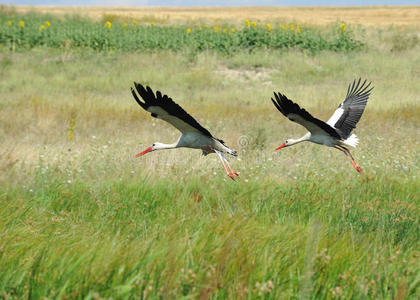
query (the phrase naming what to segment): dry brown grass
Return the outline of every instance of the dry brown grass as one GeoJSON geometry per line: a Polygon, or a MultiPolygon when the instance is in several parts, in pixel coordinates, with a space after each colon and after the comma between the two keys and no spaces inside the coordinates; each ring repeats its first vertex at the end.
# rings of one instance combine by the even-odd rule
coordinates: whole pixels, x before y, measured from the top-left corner
{"type": "Polygon", "coordinates": [[[210,22],[227,21],[238,22],[247,19],[262,21],[269,21],[294,22],[302,24],[308,24],[323,25],[339,21],[343,21],[350,24],[360,24],[374,26],[398,25],[403,26],[420,24],[420,6],[386,6],[364,7],[248,7],[146,7],[72,7],[50,6],[16,6],[15,9],[19,12],[38,11],[36,12],[59,14],[80,14],[95,18],[102,18],[108,15],[112,15],[139,19],[154,20],[157,22],[171,22],[189,21],[194,22],[204,20],[210,22]]]}

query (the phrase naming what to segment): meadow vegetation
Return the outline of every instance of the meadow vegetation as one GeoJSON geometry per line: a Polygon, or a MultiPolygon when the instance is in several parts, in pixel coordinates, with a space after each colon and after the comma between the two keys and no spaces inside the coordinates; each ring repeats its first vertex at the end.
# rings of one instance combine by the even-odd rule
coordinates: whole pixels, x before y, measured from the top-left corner
{"type": "MultiPolygon", "coordinates": [[[[280,299],[312,298],[341,299],[418,299],[420,295],[420,207],[419,203],[420,177],[420,102],[418,33],[414,27],[356,28],[348,36],[366,46],[355,49],[321,49],[306,51],[299,47],[241,46],[230,52],[196,48],[187,41],[200,39],[200,28],[167,24],[162,27],[136,24],[137,35],[157,36],[164,30],[183,41],[177,48],[97,48],[61,42],[55,47],[47,37],[39,44],[37,35],[58,28],[71,20],[41,15],[15,15],[10,29],[8,12],[1,15],[0,68],[0,298],[5,299],[108,299],[155,298],[280,299]],[[352,153],[365,172],[360,176],[341,152],[316,145],[304,144],[273,152],[285,139],[302,135],[306,130],[282,117],[269,100],[274,90],[282,92],[321,119],[327,119],[344,98],[348,83],[357,77],[368,78],[375,87],[356,132],[361,143],[352,153]],[[226,177],[216,156],[202,157],[200,151],[181,149],[150,153],[137,160],[134,155],[155,142],[173,142],[179,133],[164,122],[151,118],[133,100],[129,89],[133,81],[141,82],[170,95],[214,135],[221,138],[240,155],[230,163],[242,176],[236,183],[226,177]],[[22,31],[22,44],[14,47],[4,36],[11,30],[22,31]]],[[[124,37],[122,23],[111,19],[111,29],[106,24],[79,19],[87,24],[78,28],[98,33],[98,41],[115,29],[116,39],[124,37]]],[[[283,35],[282,28],[248,27],[245,20],[234,34],[283,35]]],[[[329,38],[331,27],[307,26],[308,31],[329,38]]],[[[203,38],[207,42],[216,37],[213,26],[203,38]]]]}
{"type": "Polygon", "coordinates": [[[187,50],[195,52],[209,50],[230,54],[239,51],[250,51],[263,48],[268,49],[297,48],[313,52],[318,52],[323,50],[346,51],[356,50],[362,48],[363,44],[352,37],[351,31],[347,29],[345,24],[336,24],[324,32],[315,27],[306,26],[302,27],[295,24],[259,24],[247,19],[242,26],[238,27],[231,24],[210,25],[204,24],[191,26],[185,25],[155,26],[154,22],[144,22],[138,23],[137,19],[119,18],[111,15],[105,16],[103,21],[95,22],[89,19],[78,16],[63,18],[34,14],[23,15],[17,18],[14,11],[0,13],[0,44],[11,49],[28,49],[40,46],[45,46],[53,48],[90,48],[98,51],[123,50],[121,51],[158,50],[187,50]]]}

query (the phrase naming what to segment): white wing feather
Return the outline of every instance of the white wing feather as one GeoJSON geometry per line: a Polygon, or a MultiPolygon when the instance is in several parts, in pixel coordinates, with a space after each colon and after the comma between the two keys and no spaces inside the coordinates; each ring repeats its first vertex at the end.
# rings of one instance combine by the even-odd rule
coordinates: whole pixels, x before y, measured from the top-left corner
{"type": "Polygon", "coordinates": [[[330,118],[326,123],[332,127],[334,128],[334,126],[336,123],[340,118],[344,112],[344,110],[340,107],[336,109],[336,110],[330,118]]]}

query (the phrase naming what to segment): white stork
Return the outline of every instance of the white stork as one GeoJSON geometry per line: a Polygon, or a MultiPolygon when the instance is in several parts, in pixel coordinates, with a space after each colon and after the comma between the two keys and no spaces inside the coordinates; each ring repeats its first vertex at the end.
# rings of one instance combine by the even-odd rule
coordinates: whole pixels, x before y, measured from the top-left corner
{"type": "Polygon", "coordinates": [[[360,119],[367,103],[368,98],[373,87],[369,89],[370,83],[366,84],[366,79],[362,84],[360,78],[349,85],[346,97],[344,101],[336,110],[329,120],[325,122],[315,118],[304,109],[299,107],[299,105],[294,103],[285,96],[279,93],[274,93],[275,99],[270,98],[278,110],[290,120],[295,122],[305,127],[309,132],[298,139],[290,139],[274,150],[278,150],[301,142],[308,141],[335,148],[343,152],[349,159],[356,170],[361,173],[362,169],[355,161],[346,146],[356,147],[358,143],[358,139],[356,135],[351,133],[360,119]]]}
{"type": "Polygon", "coordinates": [[[169,149],[184,147],[188,148],[201,149],[204,155],[211,153],[216,153],[220,159],[227,175],[232,179],[240,176],[231,167],[224,155],[226,153],[237,157],[237,152],[227,147],[222,140],[213,137],[209,131],[203,127],[192,117],[170,98],[166,95],[162,95],[160,91],[156,91],[156,97],[150,87],[144,88],[141,84],[134,82],[135,87],[138,93],[144,101],[140,100],[135,90],[131,87],[131,91],[136,101],[142,108],[151,113],[152,117],[161,119],[169,123],[179,130],[182,134],[176,142],[172,144],[166,144],[157,142],[140,153],[135,156],[138,157],[152,151],[158,150],[169,149]]]}

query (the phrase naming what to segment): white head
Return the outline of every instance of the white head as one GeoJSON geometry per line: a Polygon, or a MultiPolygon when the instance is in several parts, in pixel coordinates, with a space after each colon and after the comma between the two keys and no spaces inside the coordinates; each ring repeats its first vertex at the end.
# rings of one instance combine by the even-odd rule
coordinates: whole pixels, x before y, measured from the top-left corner
{"type": "Polygon", "coordinates": [[[146,148],[145,150],[137,154],[136,157],[139,157],[147,153],[157,150],[173,148],[173,145],[169,145],[162,143],[158,142],[154,142],[151,147],[146,148]]]}
{"type": "Polygon", "coordinates": [[[291,146],[295,144],[303,141],[303,139],[287,139],[284,143],[274,150],[279,150],[285,147],[291,146]]]}

